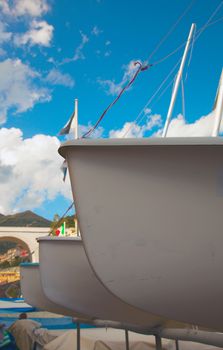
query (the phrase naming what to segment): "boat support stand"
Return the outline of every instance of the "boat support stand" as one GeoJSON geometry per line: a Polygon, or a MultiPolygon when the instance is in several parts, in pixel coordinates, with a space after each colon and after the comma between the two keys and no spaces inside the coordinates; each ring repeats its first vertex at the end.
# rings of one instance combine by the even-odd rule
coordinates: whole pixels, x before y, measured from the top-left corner
{"type": "Polygon", "coordinates": [[[76,346],[77,350],[80,350],[80,323],[78,322],[76,323],[77,331],[77,348],[76,346]]]}

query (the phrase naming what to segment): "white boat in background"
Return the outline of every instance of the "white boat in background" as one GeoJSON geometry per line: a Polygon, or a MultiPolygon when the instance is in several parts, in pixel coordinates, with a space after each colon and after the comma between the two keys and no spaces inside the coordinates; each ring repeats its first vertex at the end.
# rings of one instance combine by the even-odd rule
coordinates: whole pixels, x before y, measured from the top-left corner
{"type": "Polygon", "coordinates": [[[222,226],[223,191],[223,138],[174,138],[79,140],[67,142],[60,147],[59,152],[67,160],[78,219],[85,249],[91,265],[95,272],[106,288],[123,301],[154,315],[159,315],[166,318],[223,331],[222,306],[223,285],[222,272],[223,262],[222,247],[223,243],[222,226]]]}
{"type": "Polygon", "coordinates": [[[96,277],[90,265],[84,250],[82,241],[78,238],[62,237],[39,237],[40,271],[41,281],[45,295],[51,300],[57,304],[69,309],[74,313],[80,313],[88,316],[89,319],[104,320],[103,323],[114,327],[150,333],[154,328],[164,327],[173,328],[186,328],[191,326],[173,322],[162,317],[156,316],[140,310],[123,302],[108,291],[96,277]]]}
{"type": "Polygon", "coordinates": [[[74,317],[81,322],[91,322],[82,314],[74,314],[71,310],[53,302],[47,298],[43,291],[40,278],[40,269],[38,263],[23,263],[20,265],[21,281],[21,286],[22,294],[24,298],[28,304],[39,309],[57,314],[74,317]]]}

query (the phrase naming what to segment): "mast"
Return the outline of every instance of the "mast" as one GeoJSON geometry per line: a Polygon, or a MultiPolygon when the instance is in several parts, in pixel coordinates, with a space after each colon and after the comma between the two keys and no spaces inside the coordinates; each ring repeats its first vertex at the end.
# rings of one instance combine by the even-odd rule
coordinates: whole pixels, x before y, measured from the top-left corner
{"type": "MultiPolygon", "coordinates": [[[[75,110],[74,123],[74,139],[77,140],[78,138],[78,100],[76,97],[75,102],[75,108],[74,112],[75,110]]],[[[78,222],[78,220],[76,220],[76,226],[77,224],[76,228],[77,236],[79,237],[81,236],[80,233],[78,222]]]]}
{"type": "Polygon", "coordinates": [[[181,63],[174,86],[174,87],[171,99],[167,116],[165,124],[162,135],[162,137],[166,137],[170,121],[174,106],[178,90],[180,81],[182,76],[183,71],[186,60],[186,59],[190,45],[193,33],[195,28],[195,24],[193,23],[191,26],[187,42],[185,48],[181,63]]]}
{"type": "Polygon", "coordinates": [[[214,137],[218,136],[220,128],[221,121],[223,113],[223,68],[222,71],[219,83],[216,97],[214,107],[215,119],[214,126],[212,134],[212,137],[214,137]]]}

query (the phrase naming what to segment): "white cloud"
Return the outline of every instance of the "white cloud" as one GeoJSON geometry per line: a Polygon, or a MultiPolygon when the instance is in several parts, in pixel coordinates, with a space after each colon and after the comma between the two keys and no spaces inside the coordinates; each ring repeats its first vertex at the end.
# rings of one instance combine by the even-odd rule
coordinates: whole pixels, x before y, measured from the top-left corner
{"type": "MultiPolygon", "coordinates": [[[[203,116],[198,119],[193,123],[187,123],[182,115],[180,114],[175,118],[171,120],[168,130],[167,136],[170,137],[172,136],[177,137],[184,137],[205,136],[211,136],[212,130],[213,130],[215,113],[214,111],[207,115],[203,116]]],[[[223,123],[221,123],[220,132],[223,132],[223,123]]],[[[160,129],[159,133],[160,135],[162,131],[160,129]]]]}
{"type": "Polygon", "coordinates": [[[52,40],[54,27],[46,22],[47,21],[41,21],[33,20],[30,25],[30,29],[25,33],[21,34],[16,34],[14,40],[16,45],[23,45],[30,44],[31,46],[35,45],[39,45],[47,47],[50,46],[51,40],[52,40]]]}
{"type": "Polygon", "coordinates": [[[152,110],[151,109],[146,107],[144,110],[144,114],[146,115],[150,114],[152,110]]]}
{"type": "Polygon", "coordinates": [[[111,55],[111,51],[105,51],[104,55],[105,57],[109,57],[111,55]]]}
{"type": "Polygon", "coordinates": [[[133,76],[139,67],[140,66],[136,65],[135,64],[136,61],[140,62],[140,60],[131,60],[128,65],[125,65],[123,66],[124,72],[123,76],[120,82],[118,83],[117,83],[113,80],[103,80],[99,78],[97,80],[98,84],[105,88],[106,93],[109,95],[117,95],[125,85],[133,76]]]}
{"type": "MultiPolygon", "coordinates": [[[[192,137],[211,136],[213,130],[215,115],[215,111],[213,111],[207,115],[203,116],[198,119],[193,123],[187,123],[183,116],[180,114],[175,118],[171,120],[168,130],[167,137],[192,137]]],[[[140,125],[134,122],[126,122],[121,129],[112,130],[108,133],[110,138],[120,138],[127,137],[125,138],[145,137],[146,132],[150,131],[150,135],[155,136],[161,136],[163,128],[164,121],[160,114],[151,114],[151,109],[145,109],[144,113],[146,120],[144,124],[140,125]]],[[[222,116],[222,121],[220,127],[220,134],[223,134],[223,114],[222,116]]]]}
{"type": "Polygon", "coordinates": [[[1,196],[0,209],[0,213],[6,214],[17,211],[36,208],[40,206],[45,200],[53,200],[56,196],[61,194],[67,198],[71,198],[69,179],[64,183],[62,179],[63,175],[60,169],[63,160],[58,154],[57,150],[60,144],[58,138],[45,135],[36,135],[31,138],[24,139],[21,130],[13,128],[9,129],[3,128],[0,131],[0,190],[1,196]]]}
{"type": "Polygon", "coordinates": [[[145,124],[141,125],[136,124],[138,123],[132,122],[126,122],[121,129],[115,130],[111,130],[109,133],[109,137],[112,138],[131,138],[144,137],[145,133],[152,130],[153,128],[158,127],[161,125],[161,116],[158,114],[148,115],[145,124]]]}
{"type": "Polygon", "coordinates": [[[6,42],[11,39],[12,34],[11,32],[7,32],[6,29],[6,25],[2,22],[0,20],[0,44],[4,43],[5,42],[6,42]]]}
{"type": "Polygon", "coordinates": [[[52,69],[48,74],[46,78],[46,81],[53,85],[62,85],[68,87],[73,87],[75,84],[75,82],[69,74],[64,74],[60,72],[60,71],[56,69],[52,69]]]}
{"type": "MultiPolygon", "coordinates": [[[[90,138],[100,138],[102,137],[104,132],[104,128],[100,126],[98,126],[90,136],[90,138]]],[[[79,137],[83,136],[86,133],[92,128],[92,124],[90,123],[87,124],[89,125],[79,125],[79,137]]]]}
{"type": "Polygon", "coordinates": [[[85,57],[83,53],[83,50],[85,46],[89,41],[89,39],[87,35],[82,32],[80,32],[81,38],[81,42],[77,48],[75,50],[73,57],[69,58],[65,58],[62,62],[61,64],[63,64],[85,59],[85,57]]]}
{"type": "Polygon", "coordinates": [[[1,0],[0,3],[0,7],[2,10],[3,14],[11,16],[21,16],[28,15],[32,17],[39,17],[43,15],[45,13],[49,11],[49,6],[46,0],[15,0],[11,1],[7,0],[1,0]]]}
{"type": "Polygon", "coordinates": [[[4,49],[0,48],[0,56],[5,56],[7,53],[4,49]]]}
{"type": "Polygon", "coordinates": [[[104,88],[105,88],[106,93],[109,95],[117,95],[121,90],[121,85],[119,84],[117,84],[113,81],[115,80],[103,80],[99,78],[98,77],[97,81],[99,84],[100,85],[104,88]]]}
{"type": "Polygon", "coordinates": [[[91,34],[97,36],[98,36],[104,31],[101,30],[96,26],[95,25],[92,29],[91,34]]]}
{"type": "Polygon", "coordinates": [[[105,43],[106,46],[109,46],[111,43],[111,41],[107,40],[105,43]]]}
{"type": "Polygon", "coordinates": [[[23,64],[20,59],[11,60],[13,59],[7,59],[4,61],[0,62],[0,77],[1,75],[0,84],[0,125],[6,121],[8,110],[13,109],[15,113],[19,113],[24,112],[33,107],[36,103],[50,100],[49,90],[38,87],[36,81],[39,77],[38,73],[33,70],[27,65],[23,64]]]}

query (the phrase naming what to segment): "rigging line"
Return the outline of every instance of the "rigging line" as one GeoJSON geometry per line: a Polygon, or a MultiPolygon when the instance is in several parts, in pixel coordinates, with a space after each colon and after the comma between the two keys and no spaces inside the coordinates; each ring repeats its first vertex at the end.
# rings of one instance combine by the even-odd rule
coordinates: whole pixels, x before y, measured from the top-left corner
{"type": "Polygon", "coordinates": [[[172,91],[173,89],[174,82],[176,78],[176,76],[174,77],[173,78],[161,93],[158,97],[157,100],[151,105],[153,106],[158,102],[168,89],[172,84],[172,91]]]}
{"type": "MultiPolygon", "coordinates": [[[[102,114],[99,118],[94,126],[87,132],[81,138],[85,138],[91,135],[96,128],[109,110],[119,99],[125,91],[134,81],[137,77],[140,72],[149,68],[150,67],[158,64],[165,60],[172,55],[178,51],[184,44],[183,42],[183,44],[179,46],[179,47],[169,54],[160,60],[154,63],[143,67],[141,63],[139,62],[135,62],[135,64],[139,64],[140,66],[133,77],[130,81],[120,92],[113,102],[109,104],[109,105],[102,114]]],[[[221,7],[223,3],[223,1],[221,1],[221,2],[217,7],[210,17],[206,23],[201,29],[197,35],[194,40],[195,41],[199,38],[203,31],[204,31],[211,20],[214,17],[221,7]]]]}
{"type": "Polygon", "coordinates": [[[145,110],[156,96],[159,92],[163,86],[169,78],[173,73],[179,64],[180,62],[180,58],[177,63],[176,63],[172,69],[161,83],[157,89],[154,93],[149,99],[134,121],[129,127],[125,133],[122,137],[124,138],[128,134],[131,129],[133,125],[134,124],[138,122],[139,119],[139,124],[145,116],[144,114],[143,114],[145,110]],[[141,116],[142,114],[142,118],[141,116]]]}
{"type": "MultiPolygon", "coordinates": [[[[214,11],[210,17],[201,29],[197,31],[197,35],[194,40],[194,42],[198,39],[203,32],[205,30],[206,30],[209,25],[211,25],[211,23],[209,23],[216,14],[220,9],[223,4],[223,0],[217,7],[214,11]]],[[[153,61],[153,66],[157,65],[161,63],[173,55],[177,52],[184,46],[187,41],[184,41],[183,43],[178,46],[178,47],[162,58],[154,62],[153,61]]]]}
{"type": "MultiPolygon", "coordinates": [[[[171,34],[182,19],[187,13],[191,8],[197,0],[192,0],[189,5],[179,17],[177,20],[167,33],[160,41],[148,58],[148,63],[152,57],[158,50],[161,46],[167,39],[171,34]]],[[[93,132],[104,117],[104,116],[108,111],[118,100],[127,88],[133,83],[140,71],[147,69],[145,68],[145,66],[143,70],[141,66],[141,69],[138,70],[130,83],[125,87],[121,91],[117,97],[106,109],[99,118],[95,125],[87,132],[81,137],[84,138],[89,137],[92,132],[93,132]]]]}
{"type": "Polygon", "coordinates": [[[122,95],[133,83],[141,71],[144,71],[151,67],[153,65],[145,65],[147,66],[142,65],[142,63],[138,61],[137,61],[133,64],[136,65],[134,66],[139,65],[139,67],[131,79],[126,86],[123,87],[120,92],[117,96],[108,106],[104,111],[92,128],[83,135],[82,138],[85,138],[91,135],[92,133],[97,127],[106,114],[110,109],[119,99],[122,95]]]}
{"type": "Polygon", "coordinates": [[[217,23],[223,20],[223,16],[214,21],[209,23],[207,27],[208,27],[217,23]]]}
{"type": "MultiPolygon", "coordinates": [[[[166,92],[171,85],[172,85],[172,91],[174,86],[174,82],[176,79],[176,74],[173,78],[164,89],[159,95],[157,99],[155,100],[157,101],[152,102],[151,107],[152,107],[157,104],[157,103],[162,97],[166,92]]],[[[142,121],[145,117],[147,115],[143,114],[140,119],[138,123],[138,125],[140,125],[142,121]]]]}
{"type": "MultiPolygon", "coordinates": [[[[171,34],[182,19],[187,13],[191,8],[197,0],[192,0],[191,2],[177,20],[167,33],[160,41],[148,58],[148,63],[152,57],[158,50],[161,46],[167,39],[171,34]]],[[[86,133],[81,137],[84,138],[88,136],[93,132],[109,109],[115,104],[124,92],[134,81],[137,76],[142,69],[139,68],[139,69],[132,81],[124,88],[113,102],[107,108],[102,114],[101,116],[96,123],[93,128],[92,128],[86,133]]]]}
{"type": "Polygon", "coordinates": [[[212,19],[217,13],[219,11],[223,4],[223,1],[221,1],[215,10],[209,18],[208,20],[203,27],[202,27],[195,40],[197,40],[203,32],[205,30],[212,19]]]}
{"type": "MultiPolygon", "coordinates": [[[[199,39],[200,36],[208,26],[223,19],[223,17],[215,21],[210,23],[210,22],[216,14],[220,9],[223,4],[223,2],[222,0],[209,18],[205,24],[197,33],[197,36],[194,32],[193,41],[191,47],[191,51],[188,63],[188,67],[189,67],[192,57],[194,46],[195,41],[199,39]]],[[[182,97],[182,112],[185,119],[185,94],[183,81],[181,78],[182,97]]],[[[157,102],[166,91],[170,84],[168,84],[168,85],[161,94],[158,98],[157,102]]],[[[129,132],[132,126],[132,124],[125,134],[124,137],[129,132]]],[[[140,124],[140,123],[145,116],[146,115],[143,115],[138,124],[140,124]]],[[[188,74],[188,72],[187,72],[185,80],[186,81],[188,74]]],[[[176,49],[178,50],[180,49],[182,45],[181,46],[176,49]]],[[[176,52],[176,51],[177,50],[173,51],[176,52]]],[[[155,65],[155,64],[156,63],[152,64],[155,65]]],[[[145,106],[144,109],[146,108],[145,106]]]]}
{"type": "Polygon", "coordinates": [[[151,59],[161,46],[167,39],[172,33],[179,23],[187,13],[192,7],[197,0],[192,0],[191,2],[184,11],[179,17],[176,22],[175,22],[167,33],[168,34],[165,34],[158,44],[152,52],[148,58],[148,62],[150,62],[151,59]]]}
{"type": "Polygon", "coordinates": [[[153,107],[155,103],[156,104],[162,97],[166,92],[171,85],[173,86],[174,82],[176,78],[177,77],[174,77],[165,88],[158,97],[157,100],[153,103],[153,107]]]}
{"type": "MultiPolygon", "coordinates": [[[[173,86],[174,82],[174,81],[176,78],[176,76],[173,77],[173,78],[164,89],[159,95],[155,102],[152,102],[151,106],[157,105],[156,104],[166,92],[171,85],[173,86]]],[[[145,117],[147,115],[143,114],[140,119],[138,123],[138,125],[140,125],[142,121],[145,117]]]]}
{"type": "Polygon", "coordinates": [[[70,210],[73,206],[74,204],[74,200],[64,213],[55,224],[54,226],[53,224],[53,226],[49,233],[49,237],[53,232],[54,230],[65,216],[70,210]]]}

